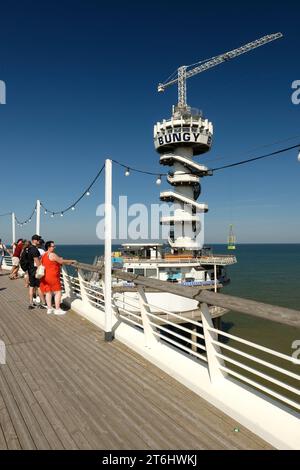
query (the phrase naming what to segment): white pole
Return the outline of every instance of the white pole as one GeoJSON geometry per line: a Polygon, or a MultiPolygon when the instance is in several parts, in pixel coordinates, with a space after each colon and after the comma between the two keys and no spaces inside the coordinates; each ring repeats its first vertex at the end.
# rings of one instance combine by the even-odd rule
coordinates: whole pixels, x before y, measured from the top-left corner
{"type": "Polygon", "coordinates": [[[39,235],[40,235],[40,206],[41,208],[40,200],[37,200],[36,207],[36,234],[39,235]]]}
{"type": "Polygon", "coordinates": [[[104,280],[105,288],[105,338],[106,341],[112,341],[113,337],[112,326],[112,313],[111,296],[112,292],[111,287],[111,272],[112,268],[111,255],[112,249],[111,245],[112,233],[112,162],[110,159],[106,159],[105,164],[105,225],[104,223],[105,231],[105,252],[104,256],[105,266],[104,280]]]}
{"type": "Polygon", "coordinates": [[[217,273],[216,262],[214,265],[214,292],[217,292],[217,273]]]}
{"type": "Polygon", "coordinates": [[[16,235],[15,218],[15,214],[13,211],[12,216],[12,243],[14,244],[16,241],[16,235]]]}

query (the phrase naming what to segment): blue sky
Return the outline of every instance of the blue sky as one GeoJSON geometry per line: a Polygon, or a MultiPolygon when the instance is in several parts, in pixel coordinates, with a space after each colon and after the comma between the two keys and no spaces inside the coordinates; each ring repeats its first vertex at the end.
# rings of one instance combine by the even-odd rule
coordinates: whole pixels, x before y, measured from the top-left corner
{"type": "MultiPolygon", "coordinates": [[[[282,31],[286,37],[188,80],[188,103],[199,108],[214,125],[214,142],[212,150],[203,159],[208,166],[214,167],[300,142],[300,105],[291,104],[292,82],[300,79],[299,60],[300,47],[299,24],[300,7],[287,0],[283,9],[279,2],[266,1],[242,3],[231,2],[161,1],[142,2],[126,1],[103,4],[100,0],[44,2],[26,1],[1,2],[0,53],[0,79],[5,81],[7,88],[7,105],[0,105],[0,151],[2,171],[0,190],[0,214],[14,209],[19,219],[27,218],[38,197],[49,207],[57,211],[72,203],[93,178],[107,156],[134,167],[157,172],[161,171],[153,144],[153,123],[170,115],[172,104],[176,104],[177,90],[174,85],[162,95],[155,92],[158,82],[163,81],[179,66],[216,55],[273,32],[282,31]],[[264,145],[294,137],[298,138],[264,148],[264,145]]],[[[295,150],[282,156],[220,172],[203,180],[201,200],[209,205],[210,210],[206,217],[206,242],[226,242],[229,223],[234,223],[239,242],[300,242],[300,204],[299,189],[300,167],[295,150]]],[[[89,198],[85,198],[74,212],[55,218],[42,216],[42,235],[59,243],[96,243],[96,206],[103,201],[103,179],[99,179],[89,198]]],[[[159,189],[152,177],[135,175],[125,178],[121,169],[114,167],[114,195],[127,194],[130,202],[158,203],[159,189]]],[[[0,218],[0,237],[9,242],[11,237],[9,218],[0,218]]],[[[17,236],[29,237],[34,231],[34,223],[18,231],[17,236]]]]}

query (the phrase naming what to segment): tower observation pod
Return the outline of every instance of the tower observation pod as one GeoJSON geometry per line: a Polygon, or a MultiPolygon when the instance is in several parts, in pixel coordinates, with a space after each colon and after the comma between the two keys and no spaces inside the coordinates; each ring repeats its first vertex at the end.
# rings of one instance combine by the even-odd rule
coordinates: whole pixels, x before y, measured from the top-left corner
{"type": "Polygon", "coordinates": [[[174,204],[173,216],[161,218],[161,224],[169,224],[171,228],[169,239],[170,246],[177,251],[194,250],[201,249],[203,244],[200,232],[203,228],[201,222],[202,214],[208,210],[208,205],[197,201],[201,191],[200,178],[211,174],[207,167],[194,161],[194,157],[209,151],[212,143],[213,127],[212,123],[202,117],[198,110],[187,107],[183,111],[177,107],[173,107],[172,118],[157,123],[154,127],[154,137],[155,147],[160,155],[160,163],[171,167],[166,179],[172,188],[168,191],[161,191],[160,196],[161,201],[170,202],[174,204]]]}
{"type": "Polygon", "coordinates": [[[173,106],[171,118],[156,123],[154,127],[154,143],[156,151],[160,154],[160,164],[169,166],[170,168],[167,178],[168,182],[171,186],[170,190],[160,192],[160,200],[174,203],[174,209],[171,216],[161,218],[161,224],[170,224],[169,243],[174,252],[179,253],[186,251],[200,250],[203,245],[203,214],[208,211],[208,206],[204,203],[198,202],[198,198],[201,192],[201,178],[213,174],[207,167],[197,162],[194,158],[202,155],[209,151],[212,145],[213,129],[212,123],[203,117],[201,112],[187,105],[186,95],[187,93],[186,80],[193,76],[275,40],[279,39],[284,36],[280,32],[268,35],[233,50],[189,66],[181,66],[166,82],[158,84],[158,91],[163,92],[168,87],[174,84],[178,84],[178,106],[173,106]]]}

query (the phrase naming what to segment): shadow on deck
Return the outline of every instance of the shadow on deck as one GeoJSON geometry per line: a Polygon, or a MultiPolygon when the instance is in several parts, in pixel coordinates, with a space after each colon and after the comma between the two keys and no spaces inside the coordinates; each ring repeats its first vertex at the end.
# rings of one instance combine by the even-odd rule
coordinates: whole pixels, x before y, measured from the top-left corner
{"type": "Polygon", "coordinates": [[[27,292],[22,281],[11,281],[5,276],[0,277],[0,339],[6,344],[6,365],[0,365],[0,449],[191,449],[262,449],[271,447],[259,438],[116,340],[111,343],[104,342],[104,333],[95,326],[71,311],[63,317],[48,316],[44,310],[27,311],[27,292]]]}

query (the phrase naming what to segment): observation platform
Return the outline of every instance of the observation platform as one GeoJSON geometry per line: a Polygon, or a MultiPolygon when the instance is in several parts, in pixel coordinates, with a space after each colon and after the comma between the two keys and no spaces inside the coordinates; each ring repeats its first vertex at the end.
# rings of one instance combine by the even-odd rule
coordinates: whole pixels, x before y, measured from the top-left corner
{"type": "Polygon", "coordinates": [[[7,449],[223,449],[270,449],[271,446],[121,343],[115,339],[111,344],[104,341],[104,333],[94,325],[71,311],[62,317],[47,315],[45,310],[36,309],[32,311],[27,310],[27,293],[22,280],[10,281],[7,274],[0,273],[0,339],[6,344],[6,365],[0,365],[0,449],[7,449]]]}

